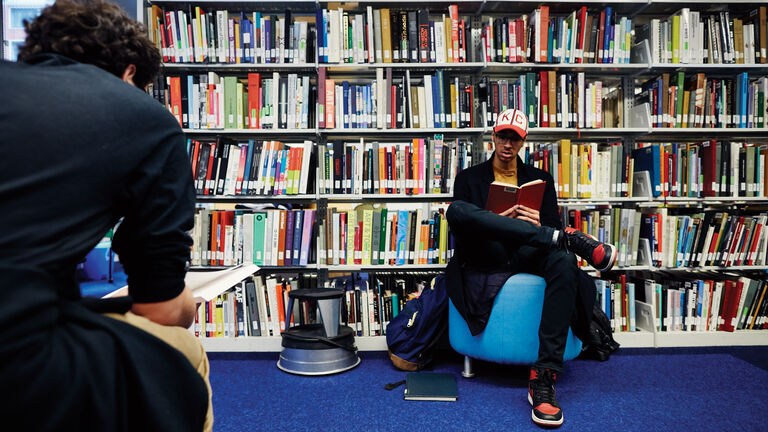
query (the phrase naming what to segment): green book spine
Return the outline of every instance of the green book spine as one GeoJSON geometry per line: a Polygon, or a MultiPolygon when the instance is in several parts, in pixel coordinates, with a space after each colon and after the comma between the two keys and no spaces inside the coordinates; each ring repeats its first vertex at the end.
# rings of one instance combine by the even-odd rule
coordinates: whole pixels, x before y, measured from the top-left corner
{"type": "Polygon", "coordinates": [[[253,263],[260,266],[265,265],[264,258],[264,250],[266,218],[266,213],[262,212],[257,212],[253,214],[254,221],[253,226],[253,263]]]}
{"type": "Polygon", "coordinates": [[[382,265],[385,264],[385,249],[386,245],[387,223],[387,209],[383,208],[381,211],[380,236],[379,247],[379,260],[378,264],[382,265]]]}

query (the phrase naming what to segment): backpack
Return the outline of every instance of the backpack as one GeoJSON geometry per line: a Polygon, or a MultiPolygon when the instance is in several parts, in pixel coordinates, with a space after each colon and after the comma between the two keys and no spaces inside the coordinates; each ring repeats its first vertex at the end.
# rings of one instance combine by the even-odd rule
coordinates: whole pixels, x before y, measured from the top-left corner
{"type": "Polygon", "coordinates": [[[386,339],[388,347],[389,356],[395,367],[407,371],[417,371],[423,369],[432,359],[432,350],[448,328],[448,298],[444,275],[438,275],[432,281],[429,288],[425,288],[418,297],[407,302],[402,311],[390,321],[386,328],[386,339]]]}
{"type": "Polygon", "coordinates": [[[612,335],[612,330],[609,319],[597,303],[593,306],[593,313],[590,325],[589,335],[583,341],[583,346],[580,358],[604,361],[608,360],[611,354],[618,350],[620,346],[614,339],[612,335]]]}

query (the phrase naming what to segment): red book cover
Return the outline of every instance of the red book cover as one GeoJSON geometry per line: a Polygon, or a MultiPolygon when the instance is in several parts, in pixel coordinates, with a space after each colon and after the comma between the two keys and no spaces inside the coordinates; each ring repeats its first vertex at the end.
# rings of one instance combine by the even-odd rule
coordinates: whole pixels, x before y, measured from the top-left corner
{"type": "Polygon", "coordinates": [[[219,234],[218,241],[219,254],[218,265],[223,266],[224,264],[224,257],[227,251],[225,250],[226,242],[226,228],[230,227],[234,230],[234,211],[223,211],[221,213],[219,226],[218,233],[219,234]]]}
{"type": "Polygon", "coordinates": [[[548,96],[548,75],[547,71],[540,71],[540,87],[541,91],[539,100],[541,108],[540,116],[541,120],[541,127],[549,127],[548,96]]]}
{"type": "Polygon", "coordinates": [[[245,170],[245,165],[247,157],[248,149],[248,145],[240,145],[240,156],[237,171],[235,187],[235,194],[239,196],[242,192],[242,187],[245,170]]]}
{"type": "Polygon", "coordinates": [[[362,264],[362,240],[363,224],[361,220],[355,229],[354,250],[354,264],[358,265],[362,264]]]}
{"type": "MultiPolygon", "coordinates": [[[[549,15],[549,6],[540,6],[540,22],[535,24],[540,26],[539,35],[539,43],[540,51],[534,55],[535,60],[537,58],[539,62],[547,62],[548,35],[549,15]]],[[[542,93],[548,87],[542,86],[542,93]]],[[[535,43],[531,45],[535,47],[535,43]]]]}
{"type": "Polygon", "coordinates": [[[729,332],[735,332],[736,318],[739,304],[744,286],[743,282],[730,281],[726,281],[726,287],[731,286],[727,289],[728,295],[723,309],[724,313],[724,321],[721,330],[729,332]]]}
{"type": "Polygon", "coordinates": [[[197,165],[199,156],[199,152],[201,143],[198,141],[190,141],[193,147],[192,150],[191,160],[193,177],[194,179],[197,172],[197,165]]]}
{"type": "Polygon", "coordinates": [[[179,125],[182,125],[182,119],[181,115],[182,111],[181,104],[181,90],[180,77],[169,77],[170,83],[170,94],[171,98],[170,101],[170,105],[172,113],[179,123],[179,125]]]}
{"type": "Polygon", "coordinates": [[[247,116],[249,120],[248,123],[248,127],[252,129],[256,129],[260,128],[259,112],[261,107],[259,95],[261,86],[261,78],[259,73],[248,73],[248,112],[247,116]]]}
{"type": "Polygon", "coordinates": [[[210,147],[211,146],[209,154],[208,169],[206,175],[206,182],[204,186],[204,194],[208,194],[212,195],[215,194],[215,183],[217,179],[212,178],[214,170],[213,167],[216,156],[217,146],[215,142],[210,143],[210,147]]]}
{"type": "Polygon", "coordinates": [[[535,210],[540,209],[546,185],[543,180],[538,179],[518,186],[495,181],[490,186],[485,208],[490,211],[499,214],[516,205],[520,204],[535,210]]]}
{"type": "Polygon", "coordinates": [[[278,317],[280,326],[280,330],[283,331],[286,329],[286,321],[284,299],[283,290],[283,286],[284,282],[280,282],[275,285],[277,305],[278,309],[278,317]]]}
{"type": "Polygon", "coordinates": [[[586,32],[590,30],[586,28],[587,20],[587,10],[586,6],[582,6],[579,12],[578,27],[579,25],[579,32],[577,40],[577,50],[582,54],[576,57],[576,63],[583,63],[584,45],[586,32]]]}

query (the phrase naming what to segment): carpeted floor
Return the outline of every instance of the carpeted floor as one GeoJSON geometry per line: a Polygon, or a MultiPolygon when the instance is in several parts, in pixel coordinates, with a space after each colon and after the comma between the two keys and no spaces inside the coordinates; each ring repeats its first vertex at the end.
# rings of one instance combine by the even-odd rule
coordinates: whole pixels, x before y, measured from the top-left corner
{"type": "MultiPolygon", "coordinates": [[[[241,354],[211,353],[211,381],[214,393],[215,431],[442,431],[539,430],[530,420],[531,410],[526,398],[527,368],[476,363],[476,379],[461,378],[461,357],[452,356],[437,363],[433,371],[454,373],[457,377],[459,397],[458,402],[424,402],[403,400],[403,386],[387,392],[383,385],[404,379],[406,373],[395,370],[383,353],[362,353],[363,361],[356,369],[338,375],[321,377],[294,376],[280,371],[275,365],[278,354],[241,354]]],[[[577,360],[568,363],[558,382],[558,399],[564,411],[565,422],[561,430],[596,431],[768,431],[768,417],[760,407],[768,395],[768,347],[744,348],[728,347],[696,349],[624,349],[605,363],[577,360]]]]}

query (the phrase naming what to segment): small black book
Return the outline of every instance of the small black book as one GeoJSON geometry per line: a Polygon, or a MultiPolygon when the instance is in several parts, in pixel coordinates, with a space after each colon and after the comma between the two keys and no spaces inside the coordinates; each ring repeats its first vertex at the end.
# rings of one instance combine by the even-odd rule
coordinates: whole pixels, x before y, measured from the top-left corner
{"type": "Polygon", "coordinates": [[[404,400],[443,401],[457,401],[457,385],[455,376],[453,374],[441,373],[425,373],[408,373],[406,376],[406,383],[404,395],[404,400]]]}

